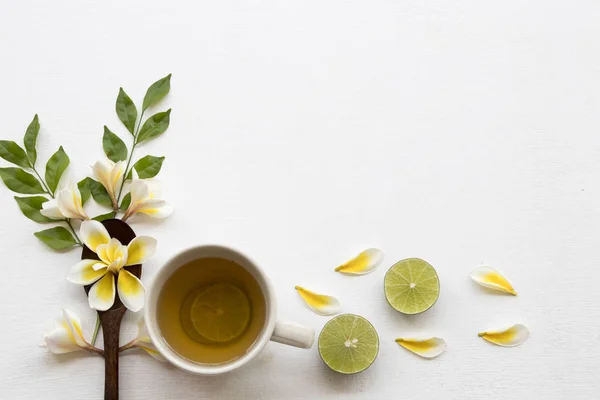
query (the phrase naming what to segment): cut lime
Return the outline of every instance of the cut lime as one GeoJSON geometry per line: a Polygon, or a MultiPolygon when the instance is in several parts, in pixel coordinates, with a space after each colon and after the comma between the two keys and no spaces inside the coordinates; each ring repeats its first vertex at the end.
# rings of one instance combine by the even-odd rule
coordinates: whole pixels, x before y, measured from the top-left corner
{"type": "Polygon", "coordinates": [[[394,309],[405,314],[417,314],[428,310],[437,300],[439,296],[439,280],[435,269],[429,264],[423,260],[418,258],[411,258],[400,261],[392,266],[385,275],[384,282],[385,295],[388,302],[394,309]]]}
{"type": "Polygon", "coordinates": [[[230,284],[222,283],[210,286],[198,294],[192,303],[190,313],[191,321],[195,330],[203,337],[213,342],[223,343],[233,340],[242,334],[246,329],[250,320],[250,305],[247,296],[237,287],[230,284]]]}
{"type": "Polygon", "coordinates": [[[361,372],[368,368],[374,361],[377,356],[379,348],[379,340],[378,335],[372,324],[363,317],[351,314],[342,314],[328,321],[321,332],[318,341],[319,352],[322,359],[332,370],[345,374],[352,374],[361,372]]]}

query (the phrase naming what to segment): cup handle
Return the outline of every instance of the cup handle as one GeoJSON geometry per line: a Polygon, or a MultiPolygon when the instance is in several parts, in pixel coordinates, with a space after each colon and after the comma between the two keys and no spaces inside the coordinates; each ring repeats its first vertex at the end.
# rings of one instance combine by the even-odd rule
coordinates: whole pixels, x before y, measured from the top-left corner
{"type": "Polygon", "coordinates": [[[292,322],[285,322],[277,321],[272,335],[271,340],[280,343],[293,346],[295,347],[308,349],[311,348],[314,342],[314,329],[292,322]]]}

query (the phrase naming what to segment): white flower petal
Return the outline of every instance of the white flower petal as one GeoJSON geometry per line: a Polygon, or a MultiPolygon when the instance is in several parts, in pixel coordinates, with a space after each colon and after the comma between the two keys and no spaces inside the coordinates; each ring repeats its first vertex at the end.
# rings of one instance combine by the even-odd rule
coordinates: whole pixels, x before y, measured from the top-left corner
{"type": "Polygon", "coordinates": [[[381,250],[374,248],[369,248],[361,253],[353,259],[338,267],[334,270],[345,274],[358,275],[367,274],[375,270],[376,267],[380,264],[383,259],[383,253],[381,250]]]}
{"type": "Polygon", "coordinates": [[[399,345],[416,354],[422,357],[427,358],[432,358],[436,357],[442,353],[446,350],[446,343],[443,339],[435,337],[426,339],[404,338],[397,338],[396,341],[399,345]]]}
{"type": "Polygon", "coordinates": [[[110,177],[110,183],[112,186],[113,193],[115,194],[119,193],[120,188],[123,182],[123,175],[125,172],[126,165],[125,161],[118,161],[115,165],[111,172],[110,177]]]}
{"type": "Polygon", "coordinates": [[[97,245],[96,249],[96,253],[98,256],[105,264],[110,265],[112,262],[108,256],[108,252],[107,251],[108,247],[108,243],[104,244],[101,244],[97,245]]]}
{"type": "Polygon", "coordinates": [[[45,340],[45,346],[52,352],[56,354],[62,354],[81,350],[90,346],[85,339],[84,339],[80,320],[76,314],[68,310],[63,310],[61,318],[58,319],[56,328],[52,331],[44,336],[45,340]]]}
{"type": "Polygon", "coordinates": [[[527,327],[521,324],[517,324],[507,329],[501,330],[482,332],[477,335],[484,339],[484,340],[503,347],[515,347],[521,345],[529,336],[529,331],[527,327]]]}
{"type": "Polygon", "coordinates": [[[331,296],[318,294],[315,293],[299,286],[295,287],[299,294],[306,303],[312,310],[318,314],[323,315],[333,315],[339,313],[341,310],[341,305],[339,301],[335,298],[331,296]]]}
{"type": "Polygon", "coordinates": [[[94,252],[96,252],[97,246],[101,244],[107,244],[110,240],[110,236],[102,223],[98,221],[91,220],[87,220],[82,222],[80,229],[80,236],[83,242],[88,248],[94,252]]]}
{"type": "Polygon", "coordinates": [[[48,218],[55,219],[64,219],[65,217],[60,211],[59,207],[58,206],[58,202],[56,199],[52,199],[47,201],[42,204],[42,208],[40,211],[40,213],[48,218]]]}
{"type": "Polygon", "coordinates": [[[83,208],[81,196],[80,192],[77,186],[74,182],[70,182],[69,186],[57,193],[56,200],[61,213],[64,217],[74,219],[85,220],[89,219],[83,208]]]}
{"type": "Polygon", "coordinates": [[[117,286],[119,297],[124,305],[131,311],[136,312],[143,308],[145,299],[145,289],[140,280],[128,271],[123,268],[119,273],[117,286]]]}
{"type": "Polygon", "coordinates": [[[71,338],[71,335],[67,329],[61,326],[56,328],[48,334],[44,335],[45,345],[48,349],[50,351],[55,354],[63,354],[78,351],[83,349],[75,343],[71,338]]]}
{"type": "Polygon", "coordinates": [[[115,166],[114,162],[108,159],[104,159],[96,162],[92,167],[95,178],[106,188],[109,194],[114,193],[113,188],[111,184],[111,173],[115,166]]]}
{"type": "Polygon", "coordinates": [[[106,265],[97,260],[83,259],[73,266],[67,276],[67,280],[73,283],[83,285],[88,285],[96,281],[106,274],[106,265]]]}
{"type": "Polygon", "coordinates": [[[87,342],[84,338],[80,320],[78,316],[72,312],[65,309],[63,312],[63,319],[67,325],[72,335],[75,342],[78,346],[84,347],[89,346],[87,342]]]}
{"type": "Polygon", "coordinates": [[[475,269],[470,275],[473,281],[485,287],[495,290],[500,291],[511,294],[516,296],[517,293],[507,279],[498,271],[493,268],[485,266],[483,266],[475,269]]]}
{"type": "Polygon", "coordinates": [[[114,275],[110,272],[105,274],[103,278],[96,282],[92,287],[88,294],[88,301],[91,308],[101,311],[108,310],[114,303],[115,296],[116,292],[115,288],[114,275]]]}
{"type": "Polygon", "coordinates": [[[157,240],[149,236],[138,236],[131,241],[127,247],[128,249],[128,259],[126,265],[128,266],[132,265],[141,264],[145,262],[149,258],[154,255],[156,250],[157,240]]]}
{"type": "Polygon", "coordinates": [[[163,200],[155,199],[148,199],[148,200],[138,203],[135,208],[135,213],[142,213],[150,216],[154,218],[165,218],[169,216],[173,211],[173,207],[167,202],[163,200]]]}
{"type": "Polygon", "coordinates": [[[130,188],[131,198],[131,206],[136,206],[134,205],[138,203],[146,200],[150,198],[150,192],[147,183],[142,180],[133,180],[130,188]]]}

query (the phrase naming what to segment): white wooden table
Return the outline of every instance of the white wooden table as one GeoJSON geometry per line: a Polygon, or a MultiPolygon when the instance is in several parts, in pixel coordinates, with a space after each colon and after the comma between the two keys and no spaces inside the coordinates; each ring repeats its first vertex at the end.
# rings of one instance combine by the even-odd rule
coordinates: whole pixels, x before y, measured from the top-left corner
{"type": "MultiPolygon", "coordinates": [[[[101,156],[102,125],[128,138],[113,109],[119,85],[139,103],[148,84],[172,71],[172,91],[161,108],[173,107],[171,127],[163,137],[139,148],[139,155],[167,156],[160,176],[166,197],[177,209],[166,222],[140,221],[134,230],[157,237],[159,253],[145,265],[143,281],[148,282],[163,262],[177,250],[198,243],[217,242],[239,247],[261,263],[275,282],[282,317],[309,324],[318,332],[327,320],[306,310],[292,287],[298,284],[339,297],[346,311],[363,315],[373,323],[382,338],[379,358],[365,374],[347,377],[328,371],[314,348],[306,352],[271,343],[254,365],[218,379],[190,376],[137,352],[121,356],[121,393],[123,399],[510,399],[587,399],[598,398],[600,361],[600,55],[600,3],[591,0],[572,3],[545,0],[489,2],[458,1],[221,1],[0,1],[1,138],[19,141],[35,112],[40,116],[39,156],[43,163],[62,144],[73,162],[68,173],[79,180],[91,172],[89,165],[101,156]],[[392,310],[384,300],[382,284],[386,268],[405,257],[423,257],[437,269],[442,283],[440,299],[433,309],[420,316],[405,317],[392,310]],[[471,269],[484,263],[502,269],[520,294],[517,298],[488,294],[467,279],[471,269]],[[370,245],[385,251],[385,264],[371,275],[355,278],[334,274],[333,267],[370,245]],[[495,348],[475,336],[478,331],[518,322],[526,323],[533,332],[528,342],[516,349],[495,348]],[[409,354],[393,341],[397,336],[438,335],[448,340],[448,352],[428,362],[409,354]]],[[[96,399],[102,397],[103,360],[83,355],[57,357],[36,346],[63,306],[82,316],[88,338],[95,319],[80,288],[66,281],[65,274],[79,256],[77,251],[59,254],[49,250],[31,234],[41,227],[21,216],[11,192],[0,186],[2,271],[0,282],[0,399],[96,399]]],[[[130,314],[121,340],[127,341],[135,333],[130,314]]]]}

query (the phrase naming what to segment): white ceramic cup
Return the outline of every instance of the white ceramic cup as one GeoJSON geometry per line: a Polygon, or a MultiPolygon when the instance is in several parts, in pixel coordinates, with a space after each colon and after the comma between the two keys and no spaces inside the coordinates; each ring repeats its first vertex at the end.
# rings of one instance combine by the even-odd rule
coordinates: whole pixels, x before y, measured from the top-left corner
{"type": "Polygon", "coordinates": [[[146,295],[145,320],[150,337],[159,352],[171,363],[182,370],[201,375],[216,375],[234,370],[246,364],[258,355],[270,340],[289,345],[302,348],[311,348],[314,341],[314,329],[294,323],[277,321],[276,302],[274,291],[269,280],[265,274],[253,261],[243,254],[228,247],[217,245],[204,245],[187,249],[175,255],[161,268],[148,288],[146,295]],[[246,354],[230,362],[218,364],[203,364],[192,361],[173,351],[162,336],[157,321],[157,304],[160,293],[166,281],[179,268],[190,261],[209,257],[214,257],[227,259],[233,261],[242,266],[251,273],[261,287],[266,305],[266,316],[263,328],[252,346],[247,350],[246,354]]]}

